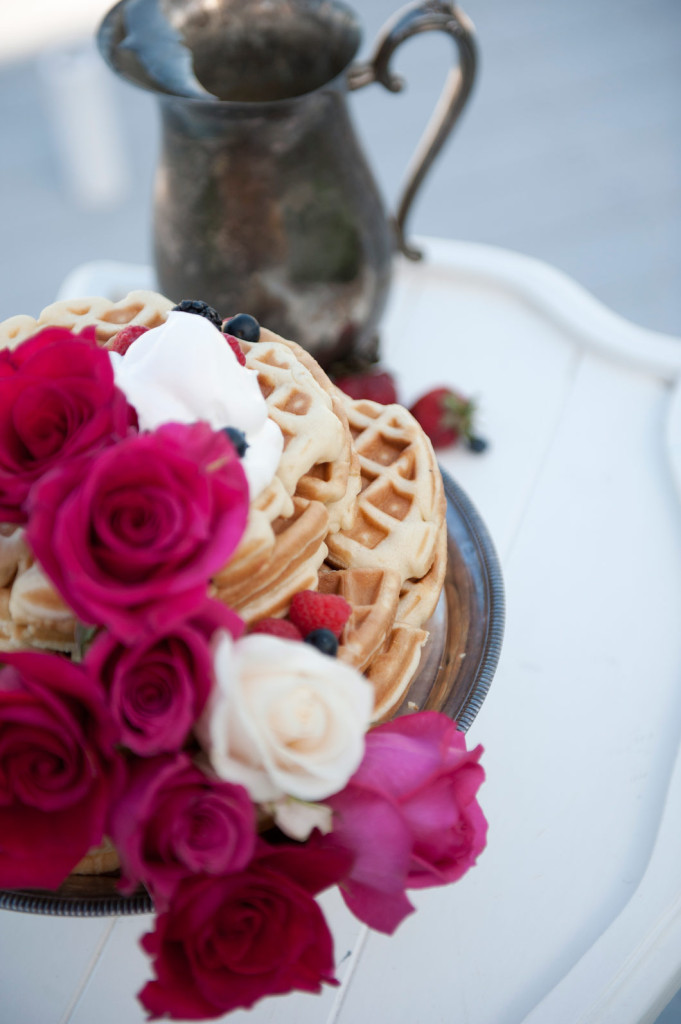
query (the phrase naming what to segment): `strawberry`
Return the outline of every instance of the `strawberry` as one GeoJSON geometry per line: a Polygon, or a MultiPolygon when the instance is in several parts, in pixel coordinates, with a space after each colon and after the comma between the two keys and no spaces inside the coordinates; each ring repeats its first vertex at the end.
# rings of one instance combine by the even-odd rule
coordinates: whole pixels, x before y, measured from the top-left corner
{"type": "Polygon", "coordinates": [[[335,379],[335,384],[344,392],[354,399],[368,399],[384,405],[396,403],[398,399],[396,386],[392,375],[386,371],[368,371],[368,372],[345,375],[335,379]]]}
{"type": "Polygon", "coordinates": [[[351,606],[342,596],[330,594],[323,594],[310,590],[304,590],[294,595],[289,610],[289,618],[299,629],[303,637],[307,637],[312,631],[319,629],[326,629],[331,631],[338,639],[351,613],[351,606]]]}
{"type": "Polygon", "coordinates": [[[282,638],[301,641],[303,639],[300,631],[293,623],[285,619],[273,618],[265,618],[256,623],[251,629],[249,633],[258,633],[276,636],[282,638]]]}
{"type": "Polygon", "coordinates": [[[149,329],[144,326],[128,325],[120,330],[108,343],[106,347],[109,351],[113,351],[121,355],[125,354],[130,346],[143,334],[149,329]]]}
{"type": "Polygon", "coordinates": [[[434,448],[439,448],[454,444],[462,437],[471,451],[482,452],[487,446],[487,442],[473,433],[473,422],[476,409],[474,401],[446,387],[439,387],[430,390],[416,401],[410,410],[432,442],[434,448]]]}
{"type": "Polygon", "coordinates": [[[245,366],[246,362],[245,356],[240,346],[237,338],[225,332],[225,337],[236,357],[240,365],[245,366]]]}

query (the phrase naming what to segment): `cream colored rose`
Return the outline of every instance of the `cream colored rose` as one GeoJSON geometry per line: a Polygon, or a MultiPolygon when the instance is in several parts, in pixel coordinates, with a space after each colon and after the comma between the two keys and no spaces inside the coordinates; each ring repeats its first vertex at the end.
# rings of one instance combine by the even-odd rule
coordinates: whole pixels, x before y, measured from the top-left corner
{"type": "Polygon", "coordinates": [[[373,688],[357,671],[303,643],[255,633],[235,642],[227,634],[221,634],[214,655],[215,682],[211,695],[197,727],[197,735],[214,771],[220,778],[244,785],[255,802],[277,801],[286,794],[304,801],[318,801],[340,791],[361,762],[373,705],[373,688]]]}

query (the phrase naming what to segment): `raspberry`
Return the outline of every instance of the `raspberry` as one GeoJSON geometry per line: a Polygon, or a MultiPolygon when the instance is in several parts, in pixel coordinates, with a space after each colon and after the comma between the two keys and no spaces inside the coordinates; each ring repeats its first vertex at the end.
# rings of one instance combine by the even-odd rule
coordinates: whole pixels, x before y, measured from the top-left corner
{"type": "Polygon", "coordinates": [[[245,366],[246,364],[246,358],[240,346],[237,338],[229,334],[225,334],[225,337],[236,357],[240,365],[245,366]]]}
{"type": "Polygon", "coordinates": [[[335,378],[335,384],[353,399],[368,399],[384,405],[397,403],[398,399],[396,387],[393,377],[386,371],[360,373],[335,378]]]}
{"type": "Polygon", "coordinates": [[[132,344],[143,334],[149,329],[144,326],[128,325],[120,330],[107,344],[106,348],[123,356],[132,344]]]}
{"type": "Polygon", "coordinates": [[[319,629],[329,629],[338,639],[351,613],[351,606],[342,596],[330,594],[322,594],[315,591],[305,590],[294,595],[289,611],[289,618],[298,628],[304,638],[313,631],[319,629]]]}
{"type": "Polygon", "coordinates": [[[258,633],[276,636],[282,638],[300,641],[302,640],[302,635],[296,626],[291,622],[284,619],[274,618],[265,618],[256,623],[250,630],[251,633],[258,633]]]}

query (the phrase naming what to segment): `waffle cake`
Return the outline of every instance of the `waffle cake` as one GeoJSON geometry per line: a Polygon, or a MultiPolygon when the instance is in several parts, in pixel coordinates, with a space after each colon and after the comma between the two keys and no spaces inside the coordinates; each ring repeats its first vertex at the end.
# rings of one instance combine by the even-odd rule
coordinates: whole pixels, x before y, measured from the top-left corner
{"type": "MultiPolygon", "coordinates": [[[[245,534],[228,564],[212,579],[211,594],[236,609],[249,627],[262,618],[286,615],[293,594],[307,588],[343,595],[353,611],[342,635],[337,656],[365,674],[376,690],[374,720],[385,718],[398,706],[416,669],[428,633],[424,627],[439,597],[446,567],[445,497],[432,446],[417,423],[402,406],[352,400],[336,388],[311,355],[297,345],[262,328],[259,342],[240,342],[248,367],[256,373],[269,416],[279,426],[285,443],[275,477],[251,503],[245,534]]],[[[33,560],[18,529],[0,524],[0,649],[42,648],[73,652],[77,622],[33,560]]],[[[45,326],[56,325],[76,332],[93,327],[99,344],[109,349],[124,326],[156,327],[164,322],[174,303],[151,291],[135,291],[116,302],[98,297],[57,302],[45,308],[37,319],[20,315],[0,324],[0,348],[13,347],[45,326]]]]}

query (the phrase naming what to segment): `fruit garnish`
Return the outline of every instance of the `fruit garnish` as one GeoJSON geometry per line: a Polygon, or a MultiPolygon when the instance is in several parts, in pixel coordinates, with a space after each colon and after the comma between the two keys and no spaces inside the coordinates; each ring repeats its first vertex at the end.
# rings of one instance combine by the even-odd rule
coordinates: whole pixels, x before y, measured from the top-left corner
{"type": "Polygon", "coordinates": [[[225,334],[226,341],[227,341],[235,355],[240,365],[245,366],[246,364],[246,359],[238,340],[235,336],[229,334],[225,334]]]}
{"type": "Polygon", "coordinates": [[[350,604],[342,596],[330,594],[322,594],[316,591],[305,590],[297,593],[293,596],[289,611],[289,618],[298,628],[305,639],[311,633],[319,629],[327,629],[338,639],[352,611],[350,604]]]}
{"type": "Polygon", "coordinates": [[[413,404],[410,411],[430,439],[435,449],[455,444],[461,438],[473,452],[483,452],[487,446],[487,442],[474,433],[473,425],[476,408],[474,401],[447,387],[439,387],[430,390],[413,404]]]}
{"type": "Polygon", "coordinates": [[[392,375],[387,371],[370,371],[337,377],[334,382],[343,392],[355,399],[365,399],[386,405],[398,402],[397,389],[392,375]]]}
{"type": "Polygon", "coordinates": [[[276,636],[282,638],[300,641],[303,639],[301,634],[297,627],[291,622],[285,619],[273,618],[265,618],[256,623],[249,632],[276,636]]]}
{"type": "Polygon", "coordinates": [[[215,309],[207,303],[201,300],[185,299],[172,308],[173,312],[178,311],[198,315],[207,319],[215,326],[221,330],[222,319],[215,309]]]}
{"type": "Polygon", "coordinates": [[[255,342],[259,341],[260,335],[260,326],[257,320],[249,314],[241,313],[229,318],[223,323],[221,328],[225,334],[231,335],[240,340],[251,342],[255,342]]]}
{"type": "Polygon", "coordinates": [[[335,634],[327,628],[318,628],[307,634],[304,638],[304,642],[315,647],[321,652],[330,656],[336,656],[338,649],[338,640],[335,634]]]}
{"type": "Polygon", "coordinates": [[[223,431],[232,443],[239,458],[243,458],[249,446],[244,432],[237,428],[229,426],[223,429],[223,431]]]}
{"type": "Polygon", "coordinates": [[[128,325],[120,330],[108,343],[106,348],[123,356],[135,341],[149,329],[147,327],[135,325],[128,325]]]}

